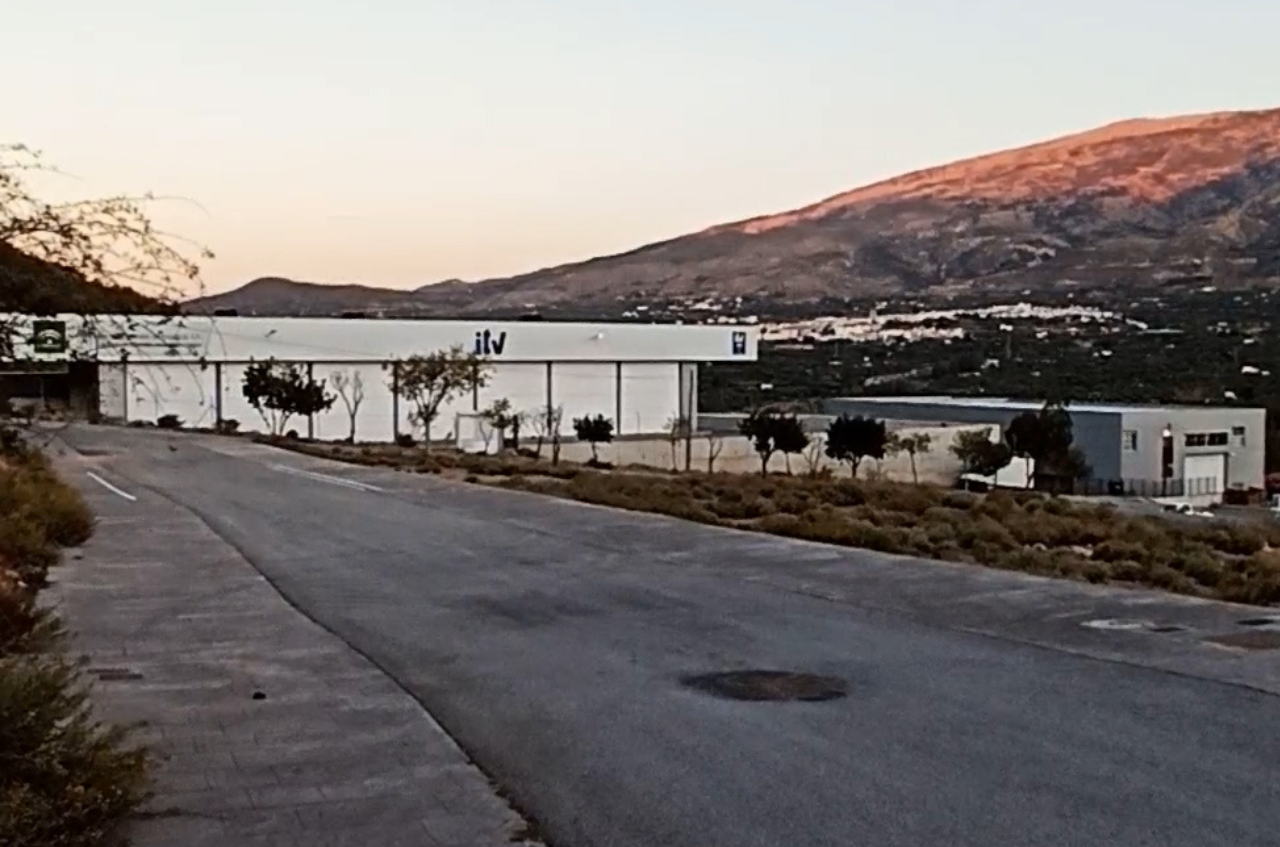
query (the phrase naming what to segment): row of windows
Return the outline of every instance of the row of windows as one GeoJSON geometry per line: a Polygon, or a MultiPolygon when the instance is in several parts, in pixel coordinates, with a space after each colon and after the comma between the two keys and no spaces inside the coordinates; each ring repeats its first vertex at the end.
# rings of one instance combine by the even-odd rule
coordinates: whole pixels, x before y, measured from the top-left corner
{"type": "MultiPolygon", "coordinates": [[[[1234,438],[1237,444],[1242,447],[1246,445],[1246,429],[1242,426],[1232,427],[1230,435],[1225,431],[1202,433],[1187,433],[1184,437],[1184,447],[1227,446],[1230,442],[1230,438],[1234,438]]],[[[1138,447],[1138,432],[1134,430],[1125,430],[1122,434],[1122,446],[1125,451],[1136,451],[1138,447]]]]}

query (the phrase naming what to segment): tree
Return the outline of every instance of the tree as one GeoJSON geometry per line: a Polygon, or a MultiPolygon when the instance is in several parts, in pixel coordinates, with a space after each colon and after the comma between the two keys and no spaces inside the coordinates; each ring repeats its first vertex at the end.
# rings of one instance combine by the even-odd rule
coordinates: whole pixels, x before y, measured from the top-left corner
{"type": "Polygon", "coordinates": [[[358,370],[353,370],[350,375],[343,371],[336,371],[331,374],[330,381],[338,396],[342,401],[346,409],[349,419],[349,433],[347,439],[348,443],[356,443],[357,421],[359,409],[365,398],[363,382],[361,374],[358,370]]]}
{"type": "Polygon", "coordinates": [[[598,413],[593,417],[584,416],[573,420],[573,426],[577,439],[590,443],[592,454],[592,463],[598,464],[598,444],[603,443],[610,443],[613,439],[613,421],[598,413]]]}
{"type": "Polygon", "coordinates": [[[822,458],[825,453],[825,441],[821,438],[811,438],[803,453],[806,465],[806,470],[809,477],[817,477],[818,475],[822,458]]]}
{"type": "Polygon", "coordinates": [[[485,427],[482,433],[487,454],[492,435],[497,434],[499,441],[499,451],[503,448],[505,435],[507,431],[518,425],[519,415],[513,411],[510,399],[501,398],[494,401],[484,410],[480,413],[480,417],[485,427]]]}
{"type": "Polygon", "coordinates": [[[437,417],[441,406],[458,397],[484,387],[488,382],[491,368],[486,359],[466,350],[460,345],[456,345],[448,350],[413,356],[396,364],[397,374],[392,386],[394,391],[413,406],[410,420],[423,429],[423,449],[429,449],[432,425],[437,417]]]}
{"type": "Polygon", "coordinates": [[[802,424],[794,415],[779,415],[774,420],[774,445],[778,451],[783,453],[786,464],[786,472],[791,475],[790,456],[794,454],[802,454],[810,442],[810,438],[804,431],[802,424]]]}
{"type": "Polygon", "coordinates": [[[722,434],[713,430],[708,430],[703,433],[703,437],[707,442],[708,451],[707,449],[708,461],[707,470],[708,474],[713,474],[715,462],[719,457],[723,449],[724,443],[722,434]]]}
{"type": "Polygon", "coordinates": [[[927,433],[917,433],[910,435],[905,435],[898,433],[894,433],[889,437],[885,452],[893,453],[906,452],[909,456],[913,482],[918,484],[918,476],[916,460],[917,454],[929,453],[931,445],[931,435],[927,433]]]}
{"type": "Polygon", "coordinates": [[[337,398],[326,391],[325,382],[311,380],[302,366],[269,359],[251,363],[245,370],[241,392],[251,406],[261,415],[271,435],[280,436],[285,432],[288,421],[294,416],[310,416],[329,409],[337,398]]]}
{"type": "Polygon", "coordinates": [[[963,472],[990,478],[1007,466],[1013,457],[1012,449],[1005,443],[992,441],[987,430],[977,429],[960,432],[949,450],[961,461],[963,472]]]}
{"type": "Polygon", "coordinates": [[[154,227],[147,208],[159,200],[151,194],[53,202],[39,199],[29,181],[32,174],[59,175],[56,169],[46,164],[40,153],[19,144],[0,145],[0,313],[0,358],[15,355],[15,339],[35,334],[32,316],[70,314],[78,317],[68,355],[95,350],[98,342],[122,331],[154,330],[164,322],[142,322],[133,317],[139,314],[176,315],[178,299],[201,293],[199,262],[214,258],[210,252],[154,227]]]}
{"type": "Polygon", "coordinates": [[[1034,468],[1029,470],[1027,482],[1032,482],[1033,476],[1039,478],[1049,475],[1055,463],[1060,464],[1068,461],[1073,441],[1073,428],[1071,418],[1065,404],[1050,402],[1037,412],[1023,412],[1011,420],[1005,431],[1004,437],[1014,455],[1034,462],[1034,468]]]}
{"type": "Polygon", "coordinates": [[[775,440],[777,428],[776,421],[780,415],[770,410],[754,410],[739,422],[739,432],[751,442],[761,461],[761,476],[767,476],[769,462],[772,456],[778,450],[775,440]]]}
{"type": "Polygon", "coordinates": [[[852,477],[856,478],[860,463],[864,458],[883,459],[888,443],[888,437],[884,422],[860,416],[852,417],[843,414],[830,422],[827,430],[826,447],[826,455],[836,461],[850,464],[852,477]]]}

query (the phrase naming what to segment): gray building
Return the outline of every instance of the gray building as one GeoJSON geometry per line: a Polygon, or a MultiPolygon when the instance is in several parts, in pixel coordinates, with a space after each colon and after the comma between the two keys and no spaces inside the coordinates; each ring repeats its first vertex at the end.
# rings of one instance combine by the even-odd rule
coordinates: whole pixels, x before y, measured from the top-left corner
{"type": "MultiPolygon", "coordinates": [[[[1265,473],[1265,409],[1257,408],[1191,406],[1154,406],[1080,403],[1069,405],[1075,444],[1082,450],[1090,466],[1092,490],[1098,493],[1127,493],[1151,496],[1181,496],[1220,501],[1227,489],[1263,489],[1265,473]]],[[[1020,413],[1041,409],[1042,403],[994,398],[936,396],[932,397],[873,397],[839,398],[824,401],[824,413],[868,416],[889,420],[928,421],[961,425],[968,423],[1007,424],[1020,413]]]]}

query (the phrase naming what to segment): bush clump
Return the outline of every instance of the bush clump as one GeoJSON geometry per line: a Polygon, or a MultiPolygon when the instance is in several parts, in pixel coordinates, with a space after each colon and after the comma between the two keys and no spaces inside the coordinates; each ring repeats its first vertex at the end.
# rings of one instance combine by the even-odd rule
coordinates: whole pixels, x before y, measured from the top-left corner
{"type": "Polygon", "coordinates": [[[93,531],[93,517],[79,495],[58,479],[42,455],[10,440],[0,450],[0,844],[16,847],[89,847],[105,843],[147,796],[146,752],[129,744],[122,731],[94,720],[85,687],[74,665],[60,657],[62,630],[54,614],[37,603],[37,594],[46,582],[46,572],[60,560],[60,548],[84,543],[93,531]]]}

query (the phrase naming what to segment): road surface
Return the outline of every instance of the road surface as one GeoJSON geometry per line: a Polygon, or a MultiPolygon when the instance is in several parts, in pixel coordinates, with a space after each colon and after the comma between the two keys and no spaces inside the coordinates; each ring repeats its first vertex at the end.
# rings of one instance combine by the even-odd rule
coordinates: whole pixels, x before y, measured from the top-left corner
{"type": "Polygon", "coordinates": [[[555,845],[566,847],[848,847],[991,847],[995,845],[1261,847],[1280,840],[1279,651],[1238,653],[1203,643],[1203,635],[1231,630],[1247,610],[805,544],[387,471],[346,467],[235,440],[83,427],[65,434],[66,442],[94,458],[94,472],[124,498],[159,492],[192,510],[243,553],[292,603],[370,658],[421,701],[555,845]],[[755,703],[718,699],[685,686],[686,675],[755,667],[833,675],[847,681],[848,697],[823,702],[755,703]],[[1139,617],[1186,627],[1169,635],[1080,626],[1089,619],[1139,617]]]}

